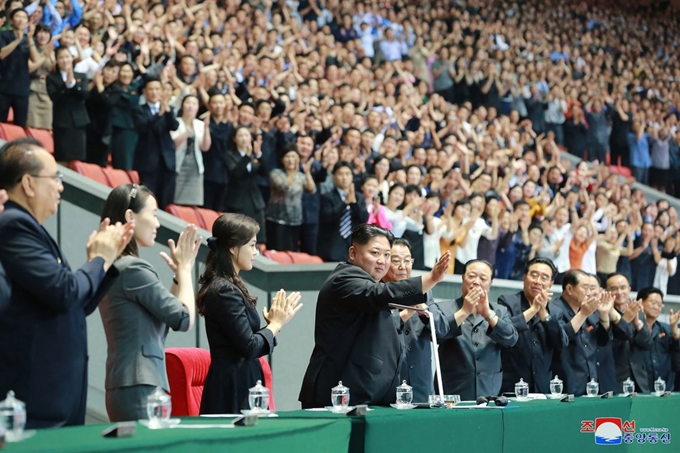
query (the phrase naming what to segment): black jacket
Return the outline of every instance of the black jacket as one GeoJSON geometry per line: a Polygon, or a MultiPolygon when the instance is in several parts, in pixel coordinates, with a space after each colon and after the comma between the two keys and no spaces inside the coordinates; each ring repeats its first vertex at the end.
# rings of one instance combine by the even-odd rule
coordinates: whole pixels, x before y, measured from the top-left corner
{"type": "Polygon", "coordinates": [[[343,261],[347,260],[349,247],[351,246],[351,235],[344,239],[340,234],[340,222],[344,213],[348,206],[351,212],[352,228],[367,222],[369,217],[364,198],[359,192],[357,196],[357,202],[347,205],[342,199],[337,189],[336,187],[329,192],[322,195],[320,202],[319,234],[318,239],[318,253],[324,261],[343,261]]]}
{"type": "Polygon", "coordinates": [[[67,88],[60,72],[53,72],[47,75],[46,85],[48,93],[53,103],[53,128],[80,128],[86,126],[91,122],[84,102],[88,95],[87,78],[85,74],[79,73],[74,73],[74,77],[76,82],[72,88],[67,88]]]}
{"type": "Polygon", "coordinates": [[[147,103],[133,108],[132,114],[135,125],[139,135],[135,152],[133,169],[142,172],[156,172],[163,164],[167,171],[175,172],[176,168],[175,144],[169,133],[175,130],[180,126],[172,110],[161,115],[153,115],[147,103]]]}

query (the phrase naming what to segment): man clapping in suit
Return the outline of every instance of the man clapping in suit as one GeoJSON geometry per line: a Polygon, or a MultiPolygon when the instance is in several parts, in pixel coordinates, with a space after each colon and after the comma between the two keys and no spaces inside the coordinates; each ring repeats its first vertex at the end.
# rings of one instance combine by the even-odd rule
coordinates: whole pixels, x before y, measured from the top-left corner
{"type": "Polygon", "coordinates": [[[348,257],[348,250],[351,245],[351,233],[353,228],[368,221],[368,213],[363,196],[357,198],[353,182],[353,174],[351,165],[344,160],[336,163],[333,169],[333,181],[336,188],[321,196],[320,219],[318,242],[317,250],[320,257],[326,261],[346,261],[348,257]]]}
{"type": "Polygon", "coordinates": [[[87,345],[86,316],[92,313],[119,273],[112,265],[132,236],[134,224],[110,226],[107,218],[88,239],[86,248],[88,260],[78,271],[72,271],[59,247],[42,225],[57,212],[61,193],[64,189],[55,159],[35,139],[26,138],[8,142],[0,151],[0,190],[6,190],[9,198],[0,219],[0,262],[13,264],[5,269],[13,288],[9,304],[0,318],[0,395],[12,390],[27,404],[27,427],[51,427],[84,424],[87,387],[87,345]]]}
{"type": "Polygon", "coordinates": [[[144,81],[143,93],[146,100],[146,104],[135,107],[132,112],[135,125],[139,133],[134,160],[134,169],[139,172],[141,183],[151,190],[155,194],[159,208],[163,209],[174,201],[176,174],[175,144],[169,133],[179,128],[179,124],[170,105],[170,99],[162,94],[162,87],[161,80],[155,77],[149,77],[144,81]]]}

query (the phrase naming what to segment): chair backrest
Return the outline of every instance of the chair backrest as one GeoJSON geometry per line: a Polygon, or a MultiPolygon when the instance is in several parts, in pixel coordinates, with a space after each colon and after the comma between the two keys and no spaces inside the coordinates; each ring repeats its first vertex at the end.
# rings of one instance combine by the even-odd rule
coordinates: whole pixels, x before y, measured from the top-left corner
{"type": "Polygon", "coordinates": [[[109,187],[115,188],[119,186],[124,184],[128,184],[133,183],[129,175],[126,171],[118,169],[110,168],[104,168],[103,170],[109,182],[109,187]]]}
{"type": "Polygon", "coordinates": [[[0,126],[0,137],[7,141],[11,141],[16,139],[23,138],[27,136],[26,131],[22,127],[12,124],[2,123],[0,126]]]}
{"type": "Polygon", "coordinates": [[[128,170],[127,172],[129,176],[132,183],[136,184],[140,184],[140,178],[138,172],[135,170],[128,170]]]}
{"type": "Polygon", "coordinates": [[[197,206],[196,210],[199,216],[202,220],[202,228],[212,233],[212,229],[214,222],[223,214],[209,209],[203,208],[198,208],[197,206]]]}
{"type": "Polygon", "coordinates": [[[267,258],[280,264],[293,264],[293,261],[289,253],[283,251],[265,250],[262,255],[267,258]]]}
{"type": "Polygon", "coordinates": [[[94,164],[87,163],[79,161],[71,161],[70,168],[78,173],[104,185],[109,186],[109,181],[104,172],[103,168],[98,165],[94,164]]]}
{"type": "Polygon", "coordinates": [[[268,361],[266,357],[260,357],[259,359],[262,369],[264,375],[265,385],[269,391],[269,411],[275,411],[274,395],[273,388],[273,377],[271,368],[268,361]]]}
{"type": "Polygon", "coordinates": [[[322,264],[323,260],[319,257],[314,255],[310,255],[306,253],[294,252],[287,252],[291,257],[293,264],[322,264]]]}
{"type": "Polygon", "coordinates": [[[53,154],[54,152],[54,144],[52,132],[44,129],[26,128],[27,135],[38,140],[42,143],[44,149],[53,154]]]}
{"type": "Polygon", "coordinates": [[[202,221],[194,207],[190,207],[171,204],[166,207],[165,211],[187,222],[195,225],[201,227],[202,225],[202,221]]]}
{"type": "Polygon", "coordinates": [[[172,416],[199,416],[201,401],[205,379],[207,375],[211,360],[209,351],[199,348],[167,348],[165,351],[166,367],[172,402],[172,416]]]}

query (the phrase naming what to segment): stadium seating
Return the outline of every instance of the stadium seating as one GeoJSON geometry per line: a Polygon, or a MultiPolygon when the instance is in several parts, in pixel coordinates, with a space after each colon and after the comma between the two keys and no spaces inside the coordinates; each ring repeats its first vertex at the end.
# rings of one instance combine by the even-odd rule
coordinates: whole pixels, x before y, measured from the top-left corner
{"type": "Polygon", "coordinates": [[[107,186],[110,186],[109,180],[104,172],[104,169],[98,165],[94,164],[87,163],[79,161],[71,161],[70,168],[74,171],[95,181],[107,186]]]}
{"type": "Polygon", "coordinates": [[[211,210],[204,208],[198,208],[197,206],[196,210],[198,214],[202,221],[202,228],[210,232],[212,231],[213,224],[222,213],[211,210]]]}
{"type": "Polygon", "coordinates": [[[54,153],[54,145],[52,133],[51,131],[43,129],[26,128],[27,135],[40,141],[47,152],[54,153]]]}
{"type": "Polygon", "coordinates": [[[198,213],[194,207],[190,207],[171,204],[167,206],[165,210],[169,213],[187,222],[195,225],[199,227],[203,228],[202,220],[198,213]]]}
{"type": "Polygon", "coordinates": [[[0,138],[5,139],[3,140],[9,141],[17,139],[27,137],[26,131],[22,127],[11,124],[5,123],[0,123],[0,138]]]}

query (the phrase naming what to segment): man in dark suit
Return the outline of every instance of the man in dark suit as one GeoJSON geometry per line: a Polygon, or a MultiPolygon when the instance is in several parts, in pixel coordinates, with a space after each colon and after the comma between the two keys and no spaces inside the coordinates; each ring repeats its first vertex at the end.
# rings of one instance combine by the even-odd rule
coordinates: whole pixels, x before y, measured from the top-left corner
{"type": "MultiPolygon", "coordinates": [[[[6,273],[3,266],[0,261],[0,317],[2,313],[9,305],[11,294],[11,283],[7,277],[6,273]]],[[[0,214],[4,209],[4,204],[8,199],[6,190],[0,190],[0,214]]]]}
{"type": "Polygon", "coordinates": [[[204,179],[204,207],[215,211],[222,212],[226,211],[226,202],[228,190],[228,174],[226,160],[228,150],[228,142],[231,138],[233,131],[232,123],[227,119],[225,110],[226,102],[224,95],[218,92],[210,95],[208,106],[210,113],[210,134],[212,138],[210,149],[202,154],[205,168],[204,179]]]}
{"type": "Polygon", "coordinates": [[[560,298],[551,303],[560,309],[559,320],[569,340],[568,345],[560,351],[556,351],[553,358],[553,372],[563,379],[565,392],[579,396],[586,394],[586,384],[593,379],[597,382],[599,378],[598,373],[600,355],[599,350],[613,339],[610,327],[609,312],[613,305],[613,297],[599,291],[599,287],[589,274],[577,269],[573,269],[566,272],[562,282],[563,292],[560,298]]]}
{"type": "Polygon", "coordinates": [[[8,307],[0,318],[0,395],[13,390],[18,398],[26,403],[28,427],[47,427],[84,424],[87,382],[87,338],[85,317],[93,312],[118,273],[112,265],[131,238],[134,226],[108,226],[108,220],[103,221],[98,232],[93,232],[87,243],[88,262],[75,273],[71,270],[58,246],[42,225],[56,212],[63,187],[57,165],[53,157],[35,139],[21,139],[7,143],[0,151],[0,189],[7,190],[9,199],[0,218],[0,237],[11,238],[0,241],[0,261],[13,264],[5,269],[13,287],[8,307]]]}
{"type": "Polygon", "coordinates": [[[319,161],[315,160],[313,155],[314,147],[314,140],[310,135],[304,134],[300,134],[297,138],[297,144],[300,157],[300,170],[303,171],[303,167],[309,160],[313,161],[310,172],[316,185],[317,190],[313,192],[303,192],[302,198],[303,216],[303,222],[300,228],[300,251],[312,255],[318,255],[317,247],[319,231],[320,211],[320,188],[322,183],[326,180],[327,172],[321,165],[319,161]]]}
{"type": "Polygon", "coordinates": [[[315,346],[303,381],[299,399],[303,408],[322,407],[328,405],[332,388],[340,381],[350,389],[352,404],[386,405],[395,401],[395,390],[399,383],[399,372],[402,348],[388,303],[415,305],[425,302],[425,294],[443,279],[451,258],[448,252],[443,255],[432,271],[422,276],[389,283],[379,282],[385,275],[390,264],[392,236],[390,232],[379,227],[363,224],[353,230],[348,263],[339,263],[322,287],[317,300],[315,331],[315,346]]]}
{"type": "MultiPolygon", "coordinates": [[[[434,394],[432,367],[432,350],[431,331],[429,327],[429,319],[425,316],[418,316],[414,310],[395,310],[398,317],[398,330],[403,336],[404,357],[402,363],[400,380],[406,380],[413,388],[413,402],[428,402],[428,396],[434,394]]],[[[393,244],[389,269],[383,281],[388,282],[402,281],[411,277],[413,262],[410,245],[405,239],[395,239],[393,244]]],[[[433,317],[436,333],[440,336],[445,335],[449,330],[448,320],[444,316],[435,303],[431,291],[426,294],[426,303],[420,304],[419,308],[428,309],[433,317]]]]}
{"type": "MultiPolygon", "coordinates": [[[[652,342],[651,334],[645,322],[641,319],[640,314],[642,310],[642,300],[630,301],[631,288],[628,278],[623,273],[615,273],[608,276],[606,282],[606,289],[614,295],[614,312],[610,316],[612,323],[613,335],[612,350],[615,364],[616,382],[616,393],[622,392],[623,382],[630,377],[635,383],[647,383],[647,373],[644,367],[633,367],[632,356],[633,347],[640,351],[651,350],[652,342]]],[[[638,389],[642,388],[638,385],[638,389]]]]}
{"type": "Polygon", "coordinates": [[[147,104],[135,107],[132,112],[133,117],[139,136],[135,152],[133,168],[139,172],[141,183],[148,187],[155,195],[159,208],[163,209],[174,201],[176,174],[175,144],[170,135],[170,131],[176,130],[179,125],[170,106],[170,99],[162,95],[162,85],[160,79],[153,77],[149,77],[144,82],[143,91],[147,104]]]}
{"type": "Polygon", "coordinates": [[[503,368],[503,379],[502,392],[514,392],[515,383],[523,379],[529,386],[529,392],[546,394],[550,393],[551,368],[553,352],[567,346],[568,339],[558,320],[556,307],[549,303],[552,297],[550,290],[558,270],[550,259],[538,257],[529,261],[525,267],[523,290],[516,294],[500,296],[498,303],[507,308],[511,321],[519,336],[517,344],[511,348],[504,348],[501,353],[503,368]]]}
{"type": "Polygon", "coordinates": [[[510,319],[507,309],[503,306],[491,303],[488,299],[488,292],[493,281],[494,267],[486,261],[477,259],[466,262],[463,273],[462,296],[457,300],[440,302],[436,304],[448,320],[451,329],[440,341],[438,350],[445,394],[457,394],[464,400],[474,400],[479,396],[499,395],[502,382],[502,372],[501,349],[516,346],[518,334],[510,319]]]}
{"type": "Polygon", "coordinates": [[[348,251],[351,244],[351,232],[353,228],[368,221],[368,213],[363,196],[356,197],[351,164],[345,161],[340,161],[333,167],[333,180],[336,188],[321,196],[318,245],[317,250],[318,255],[325,261],[347,261],[348,251]]]}
{"type": "Polygon", "coordinates": [[[666,382],[666,390],[674,391],[675,374],[680,370],[680,328],[678,324],[680,320],[680,312],[676,313],[671,310],[669,319],[670,324],[665,323],[658,320],[663,306],[663,294],[660,289],[652,287],[642,288],[638,293],[638,297],[642,302],[647,327],[651,333],[652,341],[652,347],[646,350],[640,349],[633,345],[632,360],[632,365],[634,372],[643,368],[647,376],[646,381],[636,382],[641,392],[650,393],[655,391],[654,383],[659,377],[666,382]]]}

